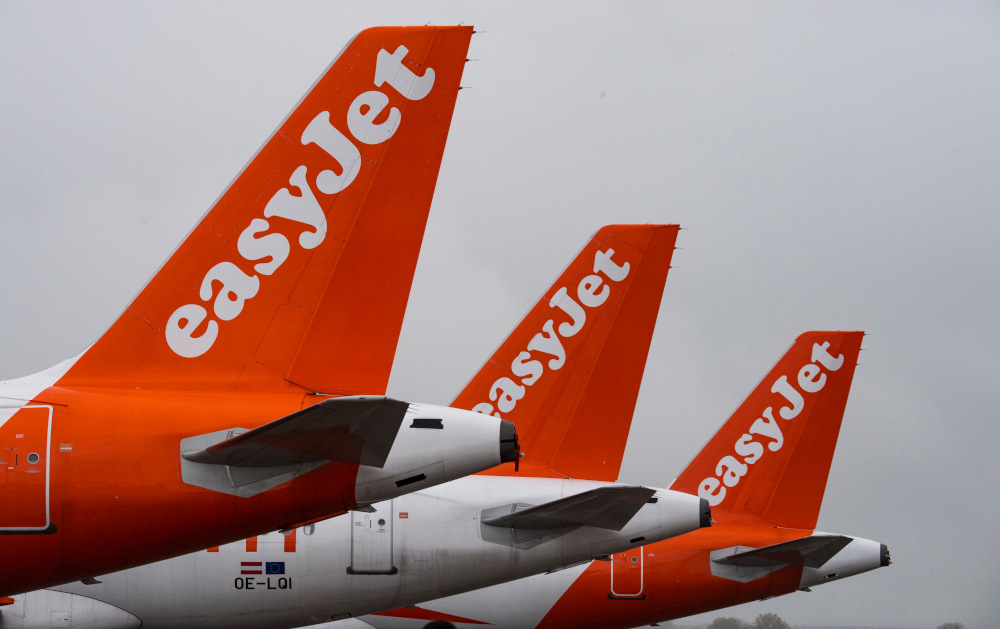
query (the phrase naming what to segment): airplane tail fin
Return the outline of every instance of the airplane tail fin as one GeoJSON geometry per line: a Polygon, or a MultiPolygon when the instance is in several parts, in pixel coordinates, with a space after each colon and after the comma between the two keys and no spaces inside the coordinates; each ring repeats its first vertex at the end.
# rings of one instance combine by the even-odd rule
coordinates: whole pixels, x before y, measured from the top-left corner
{"type": "Polygon", "coordinates": [[[380,394],[385,392],[473,27],[378,27],[361,32],[346,47],[112,326],[59,381],[65,385],[125,385],[139,387],[380,394]]]}
{"type": "Polygon", "coordinates": [[[484,474],[515,474],[613,481],[617,479],[651,339],[679,227],[675,225],[613,225],[600,229],[454,400],[452,406],[498,416],[515,423],[524,455],[518,470],[503,465],[484,474]]]}
{"type": "Polygon", "coordinates": [[[697,495],[708,500],[718,519],[723,511],[760,518],[778,527],[811,529],[815,528],[864,332],[816,332],[802,333],[793,345],[674,482],[671,489],[697,495]]]}

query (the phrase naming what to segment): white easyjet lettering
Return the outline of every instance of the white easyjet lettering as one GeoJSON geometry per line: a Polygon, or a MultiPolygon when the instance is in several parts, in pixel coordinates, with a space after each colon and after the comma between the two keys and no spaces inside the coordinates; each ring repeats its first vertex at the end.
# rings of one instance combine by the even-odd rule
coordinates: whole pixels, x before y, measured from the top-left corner
{"type": "Polygon", "coordinates": [[[341,171],[339,175],[331,169],[321,171],[316,178],[316,186],[323,193],[329,195],[337,194],[352,183],[360,170],[361,161],[359,149],[335,127],[329,121],[329,112],[324,111],[317,115],[310,123],[304,131],[300,139],[303,145],[315,144],[334,159],[341,171]]]}
{"type": "Polygon", "coordinates": [[[612,257],[614,254],[614,249],[610,249],[605,252],[598,252],[595,256],[593,271],[603,273],[610,279],[615,282],[619,282],[627,276],[629,272],[629,263],[627,262],[623,265],[619,266],[613,262],[612,257]]]}
{"type": "Polygon", "coordinates": [[[198,336],[193,335],[197,328],[209,317],[205,308],[196,304],[187,304],[174,311],[169,319],[165,330],[165,334],[168,345],[179,355],[186,358],[192,358],[204,354],[214,343],[218,335],[219,329],[218,323],[212,319],[208,321],[205,332],[198,336]]]}
{"type": "Polygon", "coordinates": [[[553,370],[557,370],[561,368],[565,361],[565,350],[558,336],[553,328],[553,322],[550,318],[543,326],[542,331],[534,336],[527,346],[529,351],[536,351],[556,357],[548,361],[548,367],[553,370]]]}
{"type": "Polygon", "coordinates": [[[819,362],[825,368],[831,371],[837,371],[843,364],[844,359],[842,355],[835,358],[828,351],[830,344],[829,342],[825,342],[821,345],[815,343],[811,355],[812,362],[819,362]]]}
{"type": "Polygon", "coordinates": [[[802,368],[799,372],[797,380],[799,387],[808,393],[815,393],[822,389],[826,381],[826,375],[821,373],[820,366],[813,364],[808,364],[802,368]]]}
{"type": "Polygon", "coordinates": [[[778,411],[782,418],[787,420],[792,419],[800,414],[804,406],[804,400],[802,396],[788,381],[787,376],[781,376],[772,386],[771,393],[780,393],[792,405],[783,407],[778,411]]]}
{"type": "Polygon", "coordinates": [[[555,294],[549,302],[550,307],[557,307],[569,316],[571,320],[570,322],[563,322],[558,326],[559,334],[565,338],[573,337],[583,326],[586,320],[586,315],[582,307],[578,304],[569,296],[566,288],[562,287],[555,294]]]}
{"type": "Polygon", "coordinates": [[[472,407],[472,411],[495,416],[512,411],[516,405],[527,393],[527,388],[535,384],[543,376],[546,364],[549,370],[556,371],[566,363],[566,351],[562,339],[573,337],[583,329],[587,321],[587,310],[604,305],[613,290],[598,273],[604,274],[608,281],[617,283],[626,278],[630,269],[628,261],[619,266],[612,259],[615,250],[596,251],[594,262],[595,274],[586,276],[579,283],[577,293],[579,303],[570,297],[566,287],[559,288],[549,300],[549,306],[564,313],[570,319],[557,325],[552,318],[543,323],[541,332],[534,335],[529,342],[526,351],[521,351],[511,364],[510,370],[513,375],[521,379],[520,384],[508,377],[499,378],[491,386],[487,397],[496,404],[496,413],[493,403],[483,402],[472,407]],[[543,357],[552,357],[545,361],[543,357]]]}
{"type": "Polygon", "coordinates": [[[290,250],[289,242],[282,234],[274,233],[258,238],[257,234],[266,232],[270,226],[267,220],[255,218],[239,237],[237,244],[238,251],[243,258],[252,261],[270,257],[270,261],[256,264],[253,269],[262,275],[271,275],[288,257],[290,250]]]}
{"type": "Polygon", "coordinates": [[[715,472],[717,476],[721,476],[723,483],[728,487],[734,487],[746,473],[749,468],[746,464],[742,463],[733,456],[727,455],[720,460],[716,467],[715,472]]]}
{"type": "MultiPolygon", "coordinates": [[[[265,219],[283,219],[309,227],[298,235],[298,245],[305,250],[315,249],[324,241],[327,231],[327,219],[320,202],[308,181],[308,167],[302,163],[289,176],[289,186],[279,189],[267,202],[260,218],[253,218],[237,239],[236,251],[246,261],[268,260],[257,263],[252,269],[261,276],[269,276],[276,272],[292,253],[288,239],[278,232],[266,233],[273,225],[265,219]]],[[[193,358],[206,354],[221,333],[218,321],[231,321],[241,314],[246,304],[260,290],[260,277],[245,272],[233,262],[223,261],[209,269],[200,285],[199,296],[204,302],[212,302],[212,316],[202,304],[186,304],[179,307],[168,318],[164,334],[168,346],[180,357],[193,358]],[[216,284],[222,285],[216,293],[216,284]]],[[[351,185],[360,171],[362,162],[358,147],[330,122],[330,111],[322,111],[315,116],[303,131],[300,140],[304,147],[315,143],[335,164],[324,163],[315,179],[315,186],[320,194],[335,195],[351,185]]],[[[380,144],[390,139],[400,127],[402,115],[397,107],[390,107],[383,122],[375,122],[389,104],[389,97],[377,90],[368,90],[357,96],[347,110],[346,123],[355,140],[368,145],[380,144]]],[[[377,88],[386,82],[407,100],[419,100],[429,95],[434,83],[434,70],[428,67],[422,76],[418,76],[402,64],[409,50],[399,45],[392,54],[383,49],[377,53],[374,83],[377,88]]],[[[512,407],[518,398],[511,396],[517,389],[511,388],[502,399],[512,407]]]]}
{"type": "Polygon", "coordinates": [[[223,285],[214,302],[214,314],[221,320],[228,321],[237,317],[242,311],[246,300],[256,295],[259,289],[260,283],[258,276],[247,275],[237,266],[230,262],[222,262],[213,267],[206,275],[201,285],[199,295],[203,301],[210,301],[214,295],[213,282],[219,282],[223,285]]]}
{"type": "Polygon", "coordinates": [[[402,64],[409,50],[401,44],[392,55],[383,49],[377,55],[374,85],[379,88],[387,81],[399,94],[410,100],[421,100],[430,93],[434,83],[435,74],[433,68],[427,68],[423,76],[418,76],[402,64]]]}
{"type": "Polygon", "coordinates": [[[704,498],[709,501],[710,504],[715,505],[721,502],[725,496],[726,490],[719,479],[715,477],[709,477],[702,481],[698,491],[699,497],[704,498]]]}
{"type": "Polygon", "coordinates": [[[368,91],[358,96],[348,110],[347,123],[352,134],[360,142],[371,145],[379,144],[389,139],[395,132],[400,121],[401,115],[398,109],[394,107],[390,109],[387,120],[383,123],[375,124],[375,120],[384,110],[389,101],[388,96],[378,91],[368,91]]]}
{"type": "Polygon", "coordinates": [[[526,390],[524,386],[519,385],[510,379],[505,377],[498,380],[492,386],[489,394],[490,400],[497,402],[498,409],[502,412],[507,412],[513,409],[517,401],[521,399],[524,395],[526,390]]]}
{"type": "Polygon", "coordinates": [[[741,438],[736,442],[735,447],[736,452],[739,456],[744,457],[744,461],[749,464],[755,463],[763,454],[764,450],[763,446],[759,442],[753,441],[753,436],[750,434],[743,434],[741,438]]]}
{"type": "Polygon", "coordinates": [[[304,249],[313,249],[324,241],[327,229],[326,217],[317,199],[307,181],[307,166],[299,166],[292,174],[289,179],[289,185],[299,190],[299,196],[293,195],[288,188],[282,188],[272,197],[266,205],[263,213],[266,218],[279,217],[311,226],[314,231],[303,231],[299,237],[299,244],[304,249]]]}
{"type": "Polygon", "coordinates": [[[582,280],[578,287],[577,296],[580,302],[585,306],[593,308],[602,305],[606,300],[610,292],[609,286],[603,285],[603,280],[597,275],[589,275],[582,280]]]}
{"type": "Polygon", "coordinates": [[[532,356],[530,352],[526,351],[522,351],[514,361],[511,366],[511,371],[517,376],[523,378],[523,384],[529,386],[534,384],[542,374],[544,370],[541,362],[537,360],[531,360],[532,356]]]}
{"type": "Polygon", "coordinates": [[[750,435],[755,435],[759,434],[772,440],[768,445],[769,450],[774,451],[778,451],[782,446],[784,441],[782,432],[774,418],[772,408],[768,407],[762,412],[762,417],[757,419],[751,426],[749,431],[750,435]]]}
{"type": "MultiPolygon", "coordinates": [[[[728,488],[736,487],[749,470],[749,466],[758,462],[765,453],[764,444],[753,439],[756,434],[768,438],[767,449],[773,452],[779,451],[784,443],[784,435],[773,413],[773,407],[769,405],[734,445],[734,450],[737,456],[725,455],[716,464],[713,476],[706,477],[699,485],[698,495],[708,501],[711,506],[719,505],[725,498],[728,488]]],[[[811,355],[812,362],[806,364],[798,371],[797,382],[805,393],[814,394],[823,389],[828,379],[823,369],[832,372],[839,370],[845,360],[843,355],[835,357],[828,353],[829,341],[821,344],[814,344],[811,355]]],[[[783,375],[773,383],[770,391],[781,396],[789,405],[780,408],[779,415],[786,420],[795,419],[805,407],[805,398],[788,380],[787,376],[783,375]]]]}

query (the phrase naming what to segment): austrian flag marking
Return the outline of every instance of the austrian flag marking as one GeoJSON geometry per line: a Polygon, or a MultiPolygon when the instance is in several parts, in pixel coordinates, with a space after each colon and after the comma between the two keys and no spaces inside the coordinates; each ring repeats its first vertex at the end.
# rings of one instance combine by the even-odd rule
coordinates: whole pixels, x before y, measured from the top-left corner
{"type": "Polygon", "coordinates": [[[248,562],[244,561],[246,562],[241,562],[241,574],[246,575],[259,575],[263,574],[262,568],[263,566],[262,562],[248,562]]]}

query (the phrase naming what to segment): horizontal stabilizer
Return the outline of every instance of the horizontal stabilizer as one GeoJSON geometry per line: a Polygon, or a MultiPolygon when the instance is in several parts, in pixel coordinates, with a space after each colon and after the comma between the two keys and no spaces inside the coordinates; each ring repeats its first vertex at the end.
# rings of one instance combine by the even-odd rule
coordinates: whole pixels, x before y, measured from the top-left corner
{"type": "Polygon", "coordinates": [[[380,396],[354,396],[329,399],[254,429],[201,449],[182,453],[182,457],[191,462],[239,467],[273,467],[323,461],[335,461],[380,468],[384,465],[408,408],[408,403],[380,396]]]}
{"type": "Polygon", "coordinates": [[[537,506],[514,504],[483,511],[483,524],[496,527],[537,531],[584,526],[620,531],[655,493],[655,489],[639,486],[609,486],[594,489],[537,506]]]}
{"type": "Polygon", "coordinates": [[[749,568],[759,568],[775,566],[780,564],[805,566],[811,568],[820,568],[853,540],[849,537],[834,535],[815,535],[758,549],[750,550],[712,559],[713,563],[749,568]]]}

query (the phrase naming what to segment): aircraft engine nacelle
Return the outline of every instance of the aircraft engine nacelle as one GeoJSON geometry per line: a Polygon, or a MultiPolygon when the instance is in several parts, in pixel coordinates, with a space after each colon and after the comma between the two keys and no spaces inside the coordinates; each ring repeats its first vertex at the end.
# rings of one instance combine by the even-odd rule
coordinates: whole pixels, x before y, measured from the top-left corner
{"type": "Polygon", "coordinates": [[[448,407],[410,403],[379,396],[353,396],[330,398],[252,430],[232,428],[183,439],[180,444],[181,472],[184,483],[247,498],[266,491],[334,461],[359,466],[355,486],[355,504],[362,507],[472,474],[519,458],[519,446],[514,424],[499,418],[448,407]]]}
{"type": "Polygon", "coordinates": [[[817,568],[804,566],[800,583],[800,587],[811,587],[887,566],[891,563],[887,546],[871,540],[852,537],[849,543],[821,566],[817,568]]]}
{"type": "Polygon", "coordinates": [[[49,629],[53,627],[68,627],[86,629],[138,629],[142,624],[139,618],[130,613],[110,604],[84,596],[48,590],[41,590],[15,596],[13,604],[0,607],[0,625],[5,629],[49,629]]]}
{"type": "MultiPolygon", "coordinates": [[[[688,494],[669,490],[661,489],[631,518],[626,526],[614,536],[602,542],[595,541],[590,544],[591,552],[606,550],[605,554],[611,554],[684,534],[712,524],[711,511],[707,500],[688,494]]],[[[601,531],[606,534],[612,531],[601,531]]]]}
{"type": "Polygon", "coordinates": [[[390,451],[382,467],[363,466],[359,468],[355,490],[357,504],[366,505],[467,476],[504,463],[514,462],[519,456],[519,447],[514,424],[505,420],[464,410],[426,404],[410,404],[390,451]]]}

